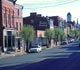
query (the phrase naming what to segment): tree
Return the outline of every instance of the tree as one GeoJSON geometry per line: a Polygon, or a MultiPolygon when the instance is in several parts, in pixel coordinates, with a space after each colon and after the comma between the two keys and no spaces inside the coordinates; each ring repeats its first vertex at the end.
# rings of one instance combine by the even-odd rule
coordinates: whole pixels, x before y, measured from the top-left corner
{"type": "Polygon", "coordinates": [[[64,32],[64,29],[63,31],[60,27],[58,30],[59,34],[58,33],[59,37],[59,39],[62,43],[62,39],[63,41],[66,37],[66,36],[64,32]]]}
{"type": "Polygon", "coordinates": [[[49,44],[52,38],[56,44],[56,46],[58,41],[62,42],[62,40],[66,38],[66,36],[64,32],[64,30],[60,29],[62,28],[57,27],[53,29],[46,29],[45,34],[45,36],[48,38],[49,44]]]}
{"type": "Polygon", "coordinates": [[[54,38],[54,34],[53,29],[46,29],[45,32],[45,36],[50,39],[54,38]]]}
{"type": "Polygon", "coordinates": [[[77,38],[80,36],[80,32],[79,31],[75,29],[75,30],[70,29],[69,34],[69,36],[76,39],[77,38]]]}
{"type": "Polygon", "coordinates": [[[71,29],[70,28],[69,35],[70,37],[74,37],[75,35],[75,31],[71,29]]]}
{"type": "Polygon", "coordinates": [[[78,29],[77,34],[78,32],[78,38],[80,38],[80,31],[78,29]]]}
{"type": "Polygon", "coordinates": [[[53,29],[46,29],[45,31],[45,35],[48,40],[48,46],[51,45],[51,39],[55,38],[54,37],[54,33],[53,29]]]}
{"type": "Polygon", "coordinates": [[[60,29],[62,28],[56,27],[55,29],[54,27],[55,37],[56,41],[55,39],[56,43],[57,46],[57,42],[59,41],[62,42],[62,40],[66,38],[66,36],[64,32],[64,30],[60,29]]]}
{"type": "Polygon", "coordinates": [[[26,44],[26,52],[29,52],[30,44],[33,39],[35,35],[35,31],[33,27],[34,26],[28,25],[26,26],[24,26],[20,33],[20,37],[23,38],[26,44]]]}

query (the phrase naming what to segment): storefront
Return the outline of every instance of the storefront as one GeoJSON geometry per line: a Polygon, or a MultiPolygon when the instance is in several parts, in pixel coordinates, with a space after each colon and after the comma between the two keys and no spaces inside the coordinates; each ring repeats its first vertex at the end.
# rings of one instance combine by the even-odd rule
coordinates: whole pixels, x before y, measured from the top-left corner
{"type": "Polygon", "coordinates": [[[16,33],[15,35],[16,30],[12,28],[7,28],[3,30],[3,43],[4,51],[14,51],[16,47],[15,45],[15,41],[16,33]]]}

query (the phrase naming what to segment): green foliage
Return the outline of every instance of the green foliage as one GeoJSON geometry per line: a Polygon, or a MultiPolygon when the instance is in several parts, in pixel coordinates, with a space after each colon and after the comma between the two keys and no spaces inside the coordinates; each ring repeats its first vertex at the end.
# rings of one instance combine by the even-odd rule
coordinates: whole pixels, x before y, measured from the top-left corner
{"type": "Polygon", "coordinates": [[[80,31],[78,31],[78,35],[80,38],[80,31]]]}
{"type": "Polygon", "coordinates": [[[45,34],[46,37],[50,39],[53,39],[54,37],[54,33],[53,29],[46,29],[45,34]]]}
{"type": "Polygon", "coordinates": [[[33,26],[29,25],[25,26],[24,26],[20,33],[20,37],[21,37],[26,41],[30,41],[28,42],[32,41],[35,35],[35,32],[33,26]]]}
{"type": "Polygon", "coordinates": [[[69,34],[69,36],[74,37],[75,35],[74,30],[70,29],[69,34]]]}
{"type": "Polygon", "coordinates": [[[46,29],[45,34],[46,37],[52,39],[57,38],[58,40],[66,38],[66,36],[64,32],[65,31],[60,28],[55,28],[53,29],[46,29]]]}
{"type": "Polygon", "coordinates": [[[72,28],[69,32],[69,35],[72,37],[76,37],[80,36],[80,31],[76,30],[72,30],[72,28]]]}
{"type": "Polygon", "coordinates": [[[65,39],[66,37],[65,33],[63,32],[65,31],[60,28],[55,28],[54,30],[55,34],[55,38],[57,36],[58,39],[65,39]]]}
{"type": "Polygon", "coordinates": [[[77,37],[80,37],[80,31],[78,30],[76,30],[75,33],[77,37]]]}

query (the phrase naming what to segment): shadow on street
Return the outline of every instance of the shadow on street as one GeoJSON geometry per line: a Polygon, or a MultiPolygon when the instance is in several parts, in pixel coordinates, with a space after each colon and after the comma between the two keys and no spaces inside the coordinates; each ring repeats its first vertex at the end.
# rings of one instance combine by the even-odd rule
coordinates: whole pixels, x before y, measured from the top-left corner
{"type": "Polygon", "coordinates": [[[57,52],[53,52],[55,51],[51,52],[51,54],[57,54],[58,52],[58,54],[62,53],[63,55],[46,55],[42,57],[39,58],[45,58],[46,56],[46,59],[42,60],[42,61],[30,64],[23,64],[15,66],[3,67],[5,68],[1,67],[3,68],[0,68],[0,70],[80,70],[80,48],[77,46],[72,47],[74,46],[64,47],[66,46],[62,47],[58,47],[61,49],[67,49],[67,51],[61,52],[63,51],[59,52],[61,51],[57,52]],[[65,54],[63,54],[64,52],[65,54]],[[68,55],[69,54],[71,55],[68,55]]]}

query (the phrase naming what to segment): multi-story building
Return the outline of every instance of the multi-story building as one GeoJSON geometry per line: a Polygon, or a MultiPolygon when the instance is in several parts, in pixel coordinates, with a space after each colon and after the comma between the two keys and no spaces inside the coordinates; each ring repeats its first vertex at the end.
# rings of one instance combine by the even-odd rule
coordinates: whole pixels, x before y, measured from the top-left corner
{"type": "Polygon", "coordinates": [[[80,30],[80,25],[78,21],[78,20],[77,18],[77,23],[75,24],[75,28],[76,30],[80,30]]]}
{"type": "Polygon", "coordinates": [[[72,20],[72,16],[70,12],[68,12],[67,15],[67,23],[70,23],[72,20]]]}
{"type": "MultiPolygon", "coordinates": [[[[16,18],[15,13],[18,13],[14,10],[16,9],[15,6],[15,2],[18,0],[0,0],[0,44],[2,51],[9,50],[13,50],[15,47],[16,31],[16,28],[14,28],[18,26],[15,25],[15,22],[18,18],[15,20],[15,16],[16,18]]],[[[23,25],[22,21],[21,22],[23,25]]],[[[20,8],[19,6],[18,8],[20,8]]],[[[21,13],[21,15],[22,15],[22,14],[21,13]]],[[[21,27],[21,24],[20,25],[21,27]]]]}
{"type": "Polygon", "coordinates": [[[52,19],[48,19],[49,21],[49,25],[50,23],[49,27],[50,29],[54,29],[54,20],[52,19]]]}
{"type": "Polygon", "coordinates": [[[74,31],[75,27],[75,23],[76,22],[72,21],[72,16],[70,12],[68,12],[67,15],[67,19],[65,25],[66,25],[64,31],[67,36],[68,39],[70,37],[69,34],[70,29],[73,29],[74,31]]]}
{"type": "Polygon", "coordinates": [[[30,16],[26,17],[23,18],[23,24],[26,25],[32,25],[34,27],[35,31],[35,39],[34,40],[36,41],[32,41],[32,45],[36,43],[33,42],[41,43],[42,45],[47,43],[47,40],[45,38],[45,30],[49,28],[49,24],[47,18],[43,16],[40,14],[38,14],[34,12],[35,13],[30,13],[30,16]]]}
{"type": "Polygon", "coordinates": [[[23,6],[18,4],[15,4],[15,11],[14,16],[15,22],[14,20],[16,32],[16,38],[15,42],[16,42],[15,46],[16,46],[18,50],[21,50],[23,44],[19,36],[19,33],[23,27],[23,21],[22,17],[23,19],[22,12],[23,6]]]}
{"type": "Polygon", "coordinates": [[[53,20],[53,26],[55,27],[59,27],[64,28],[64,19],[58,16],[51,16],[53,17],[49,17],[49,19],[53,20]]]}
{"type": "Polygon", "coordinates": [[[72,16],[70,12],[68,12],[67,15],[67,19],[66,23],[67,21],[67,26],[72,29],[73,28],[75,24],[74,23],[72,20],[72,16]]]}
{"type": "Polygon", "coordinates": [[[44,35],[45,29],[49,28],[49,24],[46,17],[41,16],[41,15],[34,12],[35,13],[30,13],[30,16],[28,17],[24,17],[23,20],[24,25],[28,25],[28,24],[33,26],[36,32],[36,37],[44,37],[44,35]]]}

